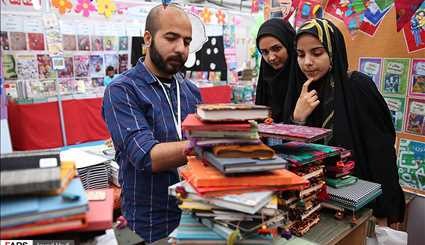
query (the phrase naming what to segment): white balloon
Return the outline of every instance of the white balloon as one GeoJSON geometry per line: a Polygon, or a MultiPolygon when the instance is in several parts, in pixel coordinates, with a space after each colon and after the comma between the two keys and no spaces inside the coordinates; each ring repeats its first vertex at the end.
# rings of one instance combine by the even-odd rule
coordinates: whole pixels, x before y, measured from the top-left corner
{"type": "Polygon", "coordinates": [[[194,66],[196,61],[196,53],[190,53],[188,56],[188,58],[185,64],[185,67],[190,68],[194,66]]]}

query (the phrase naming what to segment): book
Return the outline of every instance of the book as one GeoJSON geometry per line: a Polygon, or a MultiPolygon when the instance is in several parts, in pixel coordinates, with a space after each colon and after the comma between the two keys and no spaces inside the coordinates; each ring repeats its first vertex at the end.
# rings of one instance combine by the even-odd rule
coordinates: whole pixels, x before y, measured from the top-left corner
{"type": "Polygon", "coordinates": [[[86,214],[78,214],[76,215],[67,216],[48,219],[44,219],[33,223],[27,224],[11,227],[1,229],[0,234],[0,239],[10,239],[22,237],[40,235],[70,231],[77,230],[87,225],[86,220],[86,214]]]}
{"type": "Polygon", "coordinates": [[[53,191],[61,186],[60,167],[50,167],[48,168],[40,168],[24,169],[4,171],[0,171],[0,192],[1,196],[12,195],[30,194],[32,193],[53,191]]]}
{"type": "Polygon", "coordinates": [[[197,106],[197,114],[202,121],[235,121],[258,120],[264,120],[269,117],[270,113],[268,107],[259,105],[245,104],[201,104],[197,106]]]}
{"type": "Polygon", "coordinates": [[[286,167],[287,161],[277,156],[269,159],[263,159],[242,157],[234,158],[223,157],[219,157],[208,151],[204,151],[202,154],[202,158],[206,161],[211,164],[222,173],[225,174],[250,173],[268,171],[278,169],[283,169],[286,167]]]}
{"type": "Polygon", "coordinates": [[[225,130],[217,131],[211,131],[203,130],[189,131],[188,136],[190,138],[212,138],[210,139],[218,138],[239,139],[255,140],[259,139],[259,135],[256,129],[252,129],[249,131],[223,131],[225,130]]]}
{"type": "Polygon", "coordinates": [[[262,159],[270,159],[274,157],[275,153],[273,149],[262,143],[255,145],[220,145],[212,147],[212,152],[215,156],[223,158],[237,158],[242,157],[262,159]]]}
{"type": "Polygon", "coordinates": [[[344,149],[342,148],[324,145],[308,143],[292,141],[281,145],[277,145],[272,147],[278,155],[288,161],[291,165],[295,167],[300,166],[321,160],[331,157],[339,156],[344,149]]]}
{"type": "Polygon", "coordinates": [[[183,181],[173,185],[169,187],[169,194],[174,196],[178,195],[176,189],[183,188],[186,192],[188,194],[187,198],[194,200],[200,201],[208,204],[212,204],[216,206],[251,214],[254,214],[268,203],[269,203],[273,195],[272,191],[253,192],[240,194],[228,195],[212,198],[208,198],[202,197],[196,193],[195,189],[191,185],[185,181],[183,181]]]}
{"type": "Polygon", "coordinates": [[[36,168],[41,168],[56,167],[60,166],[60,155],[59,150],[36,150],[32,151],[20,151],[22,152],[17,151],[10,153],[1,154],[0,159],[0,171],[14,170],[36,168]]]}
{"type": "Polygon", "coordinates": [[[262,123],[258,125],[258,131],[261,137],[271,137],[276,138],[293,141],[300,141],[310,143],[324,138],[328,136],[332,133],[332,130],[323,128],[310,127],[306,126],[285,124],[277,124],[275,123],[269,124],[262,123]]]}
{"type": "Polygon", "coordinates": [[[356,183],[345,187],[339,188],[334,188],[330,186],[327,187],[327,191],[329,195],[331,201],[351,210],[357,210],[373,200],[382,193],[381,185],[380,184],[367,181],[360,179],[358,179],[356,183]]]}
{"type": "Polygon", "coordinates": [[[181,169],[181,174],[195,187],[217,187],[240,186],[248,186],[253,187],[266,186],[270,187],[283,185],[287,186],[305,184],[306,182],[304,179],[291,172],[284,169],[274,170],[257,174],[236,176],[226,177],[214,167],[202,163],[202,161],[193,157],[188,157],[188,164],[181,169]]]}
{"type": "Polygon", "coordinates": [[[262,141],[258,139],[247,139],[233,138],[235,139],[227,138],[190,138],[190,139],[193,143],[193,145],[200,147],[212,147],[218,145],[232,145],[236,144],[243,145],[249,145],[258,144],[262,143],[262,141]]]}
{"type": "Polygon", "coordinates": [[[42,220],[85,213],[88,209],[88,200],[81,182],[79,178],[74,178],[66,189],[61,195],[51,196],[34,196],[12,197],[2,200],[2,204],[0,207],[1,212],[0,213],[1,220],[0,221],[0,228],[26,224],[42,220]]]}
{"type": "Polygon", "coordinates": [[[251,129],[256,128],[256,123],[254,122],[231,123],[210,123],[204,122],[198,118],[196,114],[189,114],[185,119],[182,124],[182,128],[183,130],[192,131],[198,131],[196,130],[205,131],[251,131],[251,129]]]}
{"type": "Polygon", "coordinates": [[[327,185],[336,188],[340,188],[351,185],[357,182],[358,178],[354,176],[348,175],[345,176],[341,178],[327,178],[326,181],[327,185]]]}
{"type": "Polygon", "coordinates": [[[105,194],[105,198],[98,200],[89,200],[89,210],[86,215],[87,222],[87,226],[79,230],[84,232],[88,231],[92,231],[105,230],[112,228],[113,218],[113,204],[114,200],[113,193],[113,189],[103,189],[101,190],[91,190],[87,191],[88,198],[92,194],[97,193],[95,192],[100,192],[105,194]]]}

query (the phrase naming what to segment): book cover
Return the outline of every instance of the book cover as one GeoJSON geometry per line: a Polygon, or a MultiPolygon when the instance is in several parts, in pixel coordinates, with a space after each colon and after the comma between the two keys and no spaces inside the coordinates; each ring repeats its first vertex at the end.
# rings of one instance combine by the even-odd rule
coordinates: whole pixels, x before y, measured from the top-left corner
{"type": "Polygon", "coordinates": [[[398,167],[398,171],[400,179],[400,183],[402,187],[410,189],[410,192],[419,193],[423,196],[425,195],[425,160],[425,142],[421,142],[410,138],[400,138],[397,163],[398,167]]]}
{"type": "Polygon", "coordinates": [[[425,59],[413,59],[409,81],[409,96],[424,97],[425,97],[425,59]]]}
{"type": "Polygon", "coordinates": [[[275,170],[254,175],[246,175],[227,177],[224,175],[214,167],[202,163],[202,161],[193,157],[189,157],[187,166],[183,168],[181,172],[185,179],[189,180],[192,185],[196,187],[204,187],[249,186],[253,187],[258,186],[269,186],[288,185],[286,186],[304,184],[305,180],[291,172],[284,169],[279,170],[275,170]]]}
{"type": "Polygon", "coordinates": [[[212,165],[224,174],[250,173],[268,171],[278,169],[284,169],[287,162],[283,159],[277,156],[270,159],[246,158],[247,157],[229,158],[216,157],[213,153],[207,151],[203,153],[203,159],[212,165]]]}
{"type": "Polygon", "coordinates": [[[10,40],[11,50],[17,50],[15,51],[23,50],[27,50],[27,46],[26,33],[22,32],[10,32],[10,40]]]}
{"type": "Polygon", "coordinates": [[[60,166],[60,157],[59,150],[54,150],[48,149],[50,150],[39,150],[25,151],[19,152],[5,153],[0,156],[1,161],[0,162],[0,167],[1,171],[24,169],[37,168],[55,167],[60,166]]]}
{"type": "Polygon", "coordinates": [[[374,82],[379,91],[380,89],[381,76],[382,66],[382,59],[380,58],[374,58],[360,57],[359,62],[359,71],[369,76],[374,82]]]}
{"type": "Polygon", "coordinates": [[[76,36],[74,35],[62,35],[62,39],[64,51],[76,51],[77,49],[77,45],[76,36]]]}
{"type": "Polygon", "coordinates": [[[88,77],[89,75],[89,56],[85,55],[76,55],[78,56],[74,56],[74,74],[76,78],[81,78],[88,77]]]}
{"type": "Polygon", "coordinates": [[[248,122],[242,123],[207,123],[200,120],[196,115],[197,114],[189,114],[185,119],[182,124],[182,129],[185,130],[189,130],[194,131],[192,130],[211,131],[249,131],[257,126],[255,125],[257,124],[248,122]]]}
{"type": "Polygon", "coordinates": [[[93,231],[106,230],[112,228],[113,220],[113,204],[114,200],[113,193],[113,189],[103,189],[99,190],[91,190],[87,191],[88,196],[90,196],[90,193],[99,192],[104,192],[106,196],[104,200],[89,200],[89,210],[86,215],[87,221],[87,225],[88,226],[78,231],[93,231]]]}
{"type": "Polygon", "coordinates": [[[104,55],[105,63],[105,70],[108,66],[112,66],[115,70],[117,73],[119,69],[119,62],[118,55],[116,54],[106,54],[104,55]]]}
{"type": "Polygon", "coordinates": [[[79,178],[75,178],[70,183],[62,195],[50,196],[29,196],[9,198],[2,200],[2,204],[0,207],[1,212],[0,213],[1,217],[0,224],[0,228],[26,224],[46,219],[49,219],[85,213],[88,209],[88,199],[82,184],[79,178]]]}
{"type": "Polygon", "coordinates": [[[332,133],[332,130],[328,129],[312,127],[298,125],[282,124],[275,124],[277,123],[267,124],[262,123],[258,125],[258,131],[260,136],[269,137],[274,137],[283,139],[288,140],[294,140],[306,142],[312,142],[326,137],[332,133]]]}
{"type": "Polygon", "coordinates": [[[212,152],[215,156],[223,158],[237,158],[241,157],[252,158],[260,159],[260,160],[273,158],[275,154],[274,150],[262,143],[255,145],[220,145],[212,147],[212,152]]]}
{"type": "Polygon", "coordinates": [[[380,184],[367,181],[359,179],[354,184],[341,188],[334,188],[330,186],[327,187],[327,191],[331,200],[333,201],[342,203],[349,206],[355,207],[363,201],[381,190],[381,186],[380,184]]]}
{"type": "Polygon", "coordinates": [[[128,70],[129,60],[128,54],[119,54],[119,68],[118,72],[121,73],[122,73],[128,70]]]}
{"type": "Polygon", "coordinates": [[[38,75],[37,61],[36,57],[33,55],[17,55],[16,58],[16,68],[18,79],[25,80],[34,79],[38,79],[39,73],[38,75]]]}
{"type": "Polygon", "coordinates": [[[69,57],[64,57],[64,62],[65,68],[61,70],[58,70],[58,77],[61,78],[70,78],[74,77],[74,72],[73,57],[71,56],[67,56],[69,57]]]}
{"type": "Polygon", "coordinates": [[[235,121],[258,120],[263,120],[269,117],[269,108],[265,106],[249,104],[222,104],[201,104],[197,106],[197,114],[200,119],[206,121],[235,121]]]}
{"type": "Polygon", "coordinates": [[[57,77],[57,73],[54,69],[53,71],[53,65],[52,60],[50,56],[45,54],[38,54],[37,57],[38,64],[38,68],[39,78],[42,79],[50,79],[55,78],[57,77]]]}
{"type": "Polygon", "coordinates": [[[43,33],[28,33],[28,45],[30,50],[42,51],[45,50],[44,35],[43,33]]]}
{"type": "Polygon", "coordinates": [[[405,98],[392,97],[388,96],[384,96],[384,98],[390,111],[392,119],[393,124],[396,131],[401,131],[403,130],[403,126],[405,111],[405,98]]]}
{"type": "Polygon", "coordinates": [[[2,57],[2,67],[4,79],[17,79],[16,65],[15,58],[13,55],[9,54],[3,54],[2,57]]]}
{"type": "Polygon", "coordinates": [[[326,159],[326,158],[340,155],[343,150],[342,148],[324,145],[308,143],[292,141],[293,142],[288,142],[281,145],[277,145],[272,147],[276,152],[276,154],[286,160],[294,167],[300,166],[320,160],[326,159]]]}
{"type": "Polygon", "coordinates": [[[406,123],[405,130],[406,132],[415,134],[420,135],[425,135],[425,100],[423,99],[409,99],[409,102],[406,114],[406,123]]]}
{"type": "Polygon", "coordinates": [[[76,85],[76,80],[72,78],[68,78],[70,79],[60,79],[58,80],[59,84],[59,86],[61,94],[65,95],[68,94],[72,94],[76,92],[77,91],[76,89],[77,83],[76,85]]]}
{"type": "Polygon", "coordinates": [[[0,33],[0,43],[2,50],[8,51],[9,49],[10,51],[10,45],[8,32],[2,31],[0,33]]]}
{"type": "Polygon", "coordinates": [[[92,77],[104,77],[105,74],[104,63],[103,55],[90,55],[89,58],[89,76],[92,77]]]}
{"type": "Polygon", "coordinates": [[[403,59],[385,58],[384,61],[383,77],[382,90],[381,90],[384,95],[395,95],[401,97],[406,96],[407,88],[407,81],[408,79],[410,59],[403,59]]]}
{"type": "Polygon", "coordinates": [[[119,51],[128,51],[128,37],[126,36],[120,36],[119,39],[119,51]]]}
{"type": "Polygon", "coordinates": [[[101,36],[91,36],[91,50],[94,51],[102,51],[104,50],[103,41],[103,37],[101,36]]]}
{"type": "Polygon", "coordinates": [[[77,38],[78,46],[78,50],[81,51],[89,51],[91,50],[90,41],[90,37],[87,35],[78,35],[77,38]]]}
{"type": "Polygon", "coordinates": [[[114,51],[118,49],[117,37],[113,36],[105,36],[103,39],[103,46],[105,51],[114,51]]]}

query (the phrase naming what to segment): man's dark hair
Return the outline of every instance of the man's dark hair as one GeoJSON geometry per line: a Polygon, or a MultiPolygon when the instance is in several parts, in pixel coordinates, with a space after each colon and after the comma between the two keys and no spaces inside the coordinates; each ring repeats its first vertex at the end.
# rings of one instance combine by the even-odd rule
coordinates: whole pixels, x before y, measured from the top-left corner
{"type": "Polygon", "coordinates": [[[113,66],[108,66],[106,69],[106,73],[110,71],[114,71],[115,70],[113,66]]]}
{"type": "MultiPolygon", "coordinates": [[[[151,9],[147,16],[146,21],[145,27],[145,31],[147,31],[154,37],[156,33],[159,29],[160,28],[159,23],[159,15],[161,8],[164,8],[164,5],[160,4],[151,9]]],[[[173,7],[179,9],[180,9],[177,4],[170,4],[165,7],[166,8],[173,7]]]]}

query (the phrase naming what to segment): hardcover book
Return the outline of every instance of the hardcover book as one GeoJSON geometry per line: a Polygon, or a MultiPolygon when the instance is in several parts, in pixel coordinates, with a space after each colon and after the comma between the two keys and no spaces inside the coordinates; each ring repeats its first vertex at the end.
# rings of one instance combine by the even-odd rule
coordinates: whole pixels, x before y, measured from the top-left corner
{"type": "Polygon", "coordinates": [[[197,115],[204,121],[235,121],[258,120],[264,120],[269,117],[270,112],[268,107],[259,105],[245,104],[202,104],[197,106],[197,115]]]}
{"type": "Polygon", "coordinates": [[[262,123],[258,125],[258,131],[260,136],[278,138],[286,140],[307,142],[307,143],[316,141],[324,138],[328,136],[332,133],[332,130],[328,129],[312,127],[296,125],[284,124],[266,124],[262,123]]]}

